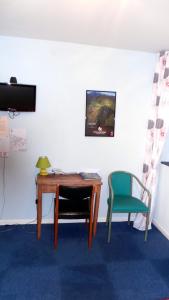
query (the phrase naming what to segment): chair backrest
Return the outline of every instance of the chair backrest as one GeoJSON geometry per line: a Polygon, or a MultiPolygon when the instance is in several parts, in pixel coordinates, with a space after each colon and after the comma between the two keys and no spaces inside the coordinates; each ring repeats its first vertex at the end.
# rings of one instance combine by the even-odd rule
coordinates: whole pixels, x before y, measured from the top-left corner
{"type": "Polygon", "coordinates": [[[67,199],[74,200],[84,199],[89,198],[92,194],[93,186],[84,186],[78,187],[64,186],[60,185],[62,186],[59,186],[59,196],[60,196],[67,199]]]}
{"type": "Polygon", "coordinates": [[[60,185],[56,187],[56,195],[54,209],[54,243],[55,247],[57,247],[58,239],[58,220],[61,219],[84,219],[89,222],[88,223],[88,244],[89,248],[90,248],[92,244],[93,226],[94,219],[93,218],[94,206],[94,202],[96,194],[96,189],[94,185],[86,186],[81,186],[77,187],[60,185]]]}
{"type": "Polygon", "coordinates": [[[115,171],[117,172],[113,172],[110,174],[111,178],[111,182],[114,194],[117,195],[131,195],[132,191],[132,181],[131,174],[126,172],[120,171],[115,171]]]}

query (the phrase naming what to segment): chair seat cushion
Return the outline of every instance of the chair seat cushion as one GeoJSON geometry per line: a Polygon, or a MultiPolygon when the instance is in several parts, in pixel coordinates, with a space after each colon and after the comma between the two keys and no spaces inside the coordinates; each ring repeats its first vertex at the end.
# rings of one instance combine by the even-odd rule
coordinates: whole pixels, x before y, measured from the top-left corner
{"type": "MultiPolygon", "coordinates": [[[[141,200],[137,198],[132,196],[116,195],[115,194],[114,198],[112,211],[115,212],[136,212],[134,213],[141,212],[145,212],[145,213],[149,211],[149,209],[141,200]]],[[[108,197],[108,205],[110,205],[110,200],[108,197]]]]}

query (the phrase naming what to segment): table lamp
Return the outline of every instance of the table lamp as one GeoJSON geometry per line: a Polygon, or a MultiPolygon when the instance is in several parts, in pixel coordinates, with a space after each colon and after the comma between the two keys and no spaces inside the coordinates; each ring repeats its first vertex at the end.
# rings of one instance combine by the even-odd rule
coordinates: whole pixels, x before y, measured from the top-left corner
{"type": "Polygon", "coordinates": [[[48,175],[48,173],[46,169],[47,168],[51,166],[50,162],[49,161],[47,156],[41,157],[43,156],[40,156],[36,164],[36,167],[40,169],[40,173],[38,174],[45,176],[43,175],[48,175]]]}

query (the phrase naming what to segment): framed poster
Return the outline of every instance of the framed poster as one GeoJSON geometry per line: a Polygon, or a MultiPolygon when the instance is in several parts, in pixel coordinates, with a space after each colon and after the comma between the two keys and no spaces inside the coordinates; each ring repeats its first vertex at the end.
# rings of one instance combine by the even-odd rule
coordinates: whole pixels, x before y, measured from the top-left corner
{"type": "Polygon", "coordinates": [[[85,136],[109,137],[114,137],[115,125],[115,119],[116,97],[116,92],[104,91],[99,91],[87,90],[86,93],[86,113],[85,132],[85,136]]]}

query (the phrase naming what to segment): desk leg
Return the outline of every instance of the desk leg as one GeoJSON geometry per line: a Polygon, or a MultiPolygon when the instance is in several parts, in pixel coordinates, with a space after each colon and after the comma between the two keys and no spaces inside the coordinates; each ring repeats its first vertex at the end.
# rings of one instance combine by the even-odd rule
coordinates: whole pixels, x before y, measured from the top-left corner
{"type": "Polygon", "coordinates": [[[100,194],[101,186],[97,186],[97,190],[95,198],[95,202],[94,213],[93,228],[93,234],[95,237],[96,233],[97,222],[98,216],[99,206],[100,198],[100,194]]]}
{"type": "Polygon", "coordinates": [[[38,194],[37,209],[37,239],[39,240],[41,236],[41,228],[42,212],[42,193],[40,187],[38,189],[38,194]]]}

